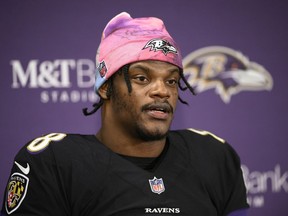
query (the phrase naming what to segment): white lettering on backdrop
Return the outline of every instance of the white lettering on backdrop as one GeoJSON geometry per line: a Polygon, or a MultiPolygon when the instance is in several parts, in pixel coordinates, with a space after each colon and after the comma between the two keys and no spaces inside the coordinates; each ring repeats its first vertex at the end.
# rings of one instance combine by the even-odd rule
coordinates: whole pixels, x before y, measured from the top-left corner
{"type": "Polygon", "coordinates": [[[25,65],[19,60],[11,60],[10,64],[12,68],[12,83],[11,87],[14,89],[21,89],[25,88],[32,89],[44,89],[40,94],[40,101],[43,103],[56,102],[64,103],[93,102],[97,102],[98,97],[93,90],[93,86],[95,81],[95,73],[94,75],[95,65],[91,59],[58,59],[51,61],[50,60],[40,61],[36,59],[31,60],[25,65]]]}

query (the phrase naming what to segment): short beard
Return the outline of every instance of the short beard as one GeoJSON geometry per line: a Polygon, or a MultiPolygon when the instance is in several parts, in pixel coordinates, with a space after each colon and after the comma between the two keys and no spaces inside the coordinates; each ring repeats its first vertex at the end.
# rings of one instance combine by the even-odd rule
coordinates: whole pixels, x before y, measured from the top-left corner
{"type": "Polygon", "coordinates": [[[136,128],[136,133],[139,138],[144,141],[157,141],[165,139],[167,137],[169,130],[168,130],[164,133],[163,133],[157,129],[156,131],[152,132],[147,131],[146,129],[142,127],[138,124],[137,123],[135,130],[136,128]]]}

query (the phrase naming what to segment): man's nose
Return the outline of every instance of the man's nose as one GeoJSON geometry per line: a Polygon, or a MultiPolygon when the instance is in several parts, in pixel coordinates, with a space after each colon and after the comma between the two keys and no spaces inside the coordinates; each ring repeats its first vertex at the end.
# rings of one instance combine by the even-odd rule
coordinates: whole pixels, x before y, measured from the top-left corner
{"type": "Polygon", "coordinates": [[[158,80],[154,82],[151,87],[150,92],[150,96],[153,97],[168,98],[170,97],[170,93],[168,89],[168,87],[165,82],[165,81],[162,80],[158,80]]]}

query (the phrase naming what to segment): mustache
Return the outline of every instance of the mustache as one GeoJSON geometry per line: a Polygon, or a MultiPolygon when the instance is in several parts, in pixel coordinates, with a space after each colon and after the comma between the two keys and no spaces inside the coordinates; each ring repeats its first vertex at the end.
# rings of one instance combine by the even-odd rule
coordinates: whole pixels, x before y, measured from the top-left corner
{"type": "Polygon", "coordinates": [[[155,102],[147,104],[146,103],[143,107],[142,105],[142,111],[151,110],[160,110],[168,113],[172,113],[172,114],[174,113],[174,109],[171,104],[167,101],[161,102],[155,101],[155,102]]]}

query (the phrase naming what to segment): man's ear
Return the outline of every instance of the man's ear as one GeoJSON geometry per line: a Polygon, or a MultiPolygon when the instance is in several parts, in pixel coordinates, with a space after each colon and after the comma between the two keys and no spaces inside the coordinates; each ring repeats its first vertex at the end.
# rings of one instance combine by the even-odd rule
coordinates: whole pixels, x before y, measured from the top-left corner
{"type": "Polygon", "coordinates": [[[109,88],[110,82],[106,82],[99,88],[98,92],[99,96],[103,99],[106,100],[110,98],[109,95],[110,95],[108,91],[109,91],[109,88]]]}

